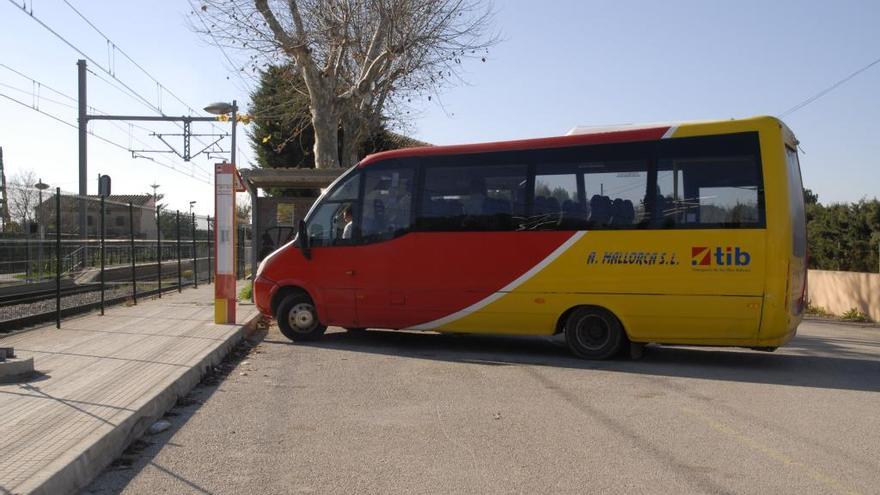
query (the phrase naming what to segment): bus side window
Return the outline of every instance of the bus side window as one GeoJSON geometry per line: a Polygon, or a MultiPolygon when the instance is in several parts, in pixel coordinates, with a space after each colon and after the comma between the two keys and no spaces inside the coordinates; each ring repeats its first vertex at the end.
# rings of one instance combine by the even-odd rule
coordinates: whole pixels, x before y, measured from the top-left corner
{"type": "Polygon", "coordinates": [[[525,213],[525,186],[527,182],[527,165],[486,165],[474,164],[470,165],[447,165],[426,167],[419,214],[416,222],[419,230],[436,231],[507,231],[519,229],[525,213]]]}
{"type": "Polygon", "coordinates": [[[353,218],[355,213],[353,204],[349,202],[326,202],[321,204],[309,220],[307,230],[311,246],[316,247],[325,247],[337,245],[349,245],[354,243],[357,229],[353,222],[353,218]]]}
{"type": "Polygon", "coordinates": [[[658,162],[656,210],[657,226],[664,228],[695,226],[759,226],[762,216],[759,203],[760,182],[758,166],[752,156],[716,156],[712,157],[676,159],[662,159],[658,162]]]}
{"type": "Polygon", "coordinates": [[[352,245],[358,238],[358,230],[354,220],[357,218],[355,204],[359,194],[360,174],[356,171],[349,175],[341,182],[336,184],[331,191],[321,198],[316,210],[308,217],[307,233],[312,247],[325,247],[337,245],[352,245]]]}
{"type": "Polygon", "coordinates": [[[392,168],[368,167],[364,173],[364,199],[362,205],[362,220],[361,231],[363,240],[367,242],[385,240],[390,239],[408,232],[411,227],[412,209],[412,199],[415,173],[414,169],[398,167],[392,168]]]}
{"type": "Polygon", "coordinates": [[[570,172],[568,173],[556,173],[552,170],[541,170],[536,173],[532,217],[529,223],[537,230],[575,230],[587,228],[588,209],[580,197],[578,183],[578,178],[573,167],[569,167],[569,170],[555,172],[570,172]]]}
{"type": "Polygon", "coordinates": [[[624,229],[640,227],[648,223],[649,213],[646,209],[645,195],[647,190],[648,169],[646,160],[628,160],[585,163],[579,167],[584,173],[585,195],[589,200],[589,227],[595,229],[624,229]]]}

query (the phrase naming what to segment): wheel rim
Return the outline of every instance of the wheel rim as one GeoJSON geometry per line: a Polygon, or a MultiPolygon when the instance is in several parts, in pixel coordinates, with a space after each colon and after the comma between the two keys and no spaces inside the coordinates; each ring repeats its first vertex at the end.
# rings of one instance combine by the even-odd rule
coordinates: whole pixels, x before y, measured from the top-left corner
{"type": "Polygon", "coordinates": [[[298,303],[288,312],[288,323],[293,330],[299,333],[306,333],[313,329],[317,324],[317,316],[313,305],[309,303],[298,303]]]}
{"type": "Polygon", "coordinates": [[[584,347],[590,350],[598,350],[607,345],[611,338],[612,332],[607,322],[601,317],[594,315],[586,315],[578,321],[576,328],[576,336],[579,344],[584,347]]]}

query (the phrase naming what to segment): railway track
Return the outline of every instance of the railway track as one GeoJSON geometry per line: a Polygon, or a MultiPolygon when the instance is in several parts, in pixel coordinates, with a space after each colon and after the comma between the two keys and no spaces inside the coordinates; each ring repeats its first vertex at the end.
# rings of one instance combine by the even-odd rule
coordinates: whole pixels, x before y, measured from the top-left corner
{"type": "MultiPolygon", "coordinates": [[[[31,290],[26,290],[0,296],[0,307],[22,304],[29,304],[39,302],[48,299],[52,299],[57,296],[56,289],[31,290]]],[[[80,294],[95,292],[100,290],[100,284],[88,284],[79,286],[67,287],[62,287],[60,291],[61,297],[80,294]]]]}
{"type": "MultiPolygon", "coordinates": [[[[56,292],[53,288],[44,290],[32,290],[0,296],[0,335],[55,320],[57,315],[56,301],[56,292]]],[[[61,289],[61,308],[60,315],[62,319],[78,314],[98,309],[101,304],[94,293],[100,291],[100,284],[91,284],[84,286],[67,287],[61,289]]],[[[132,299],[130,286],[119,286],[107,285],[105,289],[105,306],[123,303],[132,299]]],[[[148,297],[159,293],[155,288],[148,290],[138,290],[138,297],[148,297]]],[[[177,285],[172,283],[163,284],[162,292],[177,291],[177,285]]],[[[184,288],[192,283],[183,283],[184,288]]]]}

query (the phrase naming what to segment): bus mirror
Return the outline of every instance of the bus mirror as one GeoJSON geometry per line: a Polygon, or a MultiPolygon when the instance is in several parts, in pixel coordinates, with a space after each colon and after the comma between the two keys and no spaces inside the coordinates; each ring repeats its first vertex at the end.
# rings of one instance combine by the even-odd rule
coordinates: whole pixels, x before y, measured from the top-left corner
{"type": "Polygon", "coordinates": [[[298,232],[297,236],[299,240],[299,246],[301,251],[303,255],[307,260],[311,259],[311,255],[309,243],[309,238],[307,234],[306,225],[305,220],[300,220],[298,226],[298,232]]]}

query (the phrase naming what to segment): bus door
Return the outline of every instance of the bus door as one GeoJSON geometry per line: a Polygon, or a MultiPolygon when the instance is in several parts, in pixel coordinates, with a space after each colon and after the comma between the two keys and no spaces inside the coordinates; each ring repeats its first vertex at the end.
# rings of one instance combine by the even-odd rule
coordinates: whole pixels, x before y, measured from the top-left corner
{"type": "Polygon", "coordinates": [[[355,300],[357,267],[359,246],[356,245],[356,234],[354,226],[360,175],[354,174],[335,187],[309,216],[307,228],[311,250],[311,259],[307,264],[309,272],[308,279],[314,281],[315,300],[322,323],[347,327],[358,326],[355,300]]]}
{"type": "Polygon", "coordinates": [[[399,288],[395,288],[391,280],[394,267],[402,263],[406,253],[412,252],[408,249],[412,216],[412,197],[415,175],[414,168],[392,163],[367,167],[363,171],[364,185],[358,220],[359,240],[354,259],[349,262],[355,272],[353,278],[359,326],[364,327],[397,327],[406,310],[406,299],[399,288]]]}

